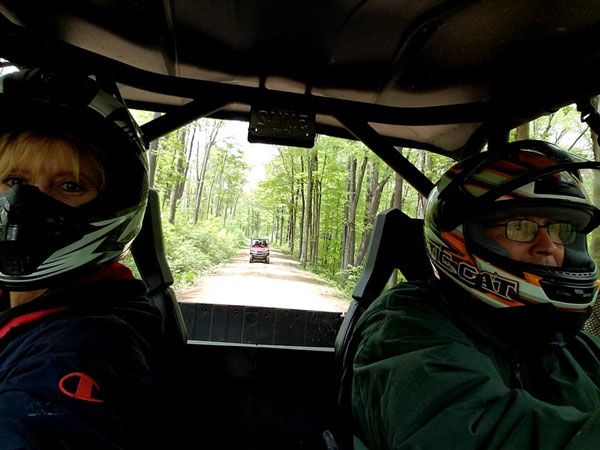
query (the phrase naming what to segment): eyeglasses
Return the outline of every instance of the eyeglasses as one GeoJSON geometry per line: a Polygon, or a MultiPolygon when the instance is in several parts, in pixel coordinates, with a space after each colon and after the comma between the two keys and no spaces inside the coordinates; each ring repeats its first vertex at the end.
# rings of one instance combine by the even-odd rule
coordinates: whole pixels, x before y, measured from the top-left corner
{"type": "Polygon", "coordinates": [[[566,245],[574,242],[577,235],[577,231],[573,225],[568,223],[553,223],[546,225],[540,225],[534,221],[522,219],[511,220],[503,224],[486,225],[487,228],[498,227],[505,227],[505,234],[507,239],[517,242],[532,242],[537,236],[540,228],[546,228],[552,242],[556,244],[566,245]]]}

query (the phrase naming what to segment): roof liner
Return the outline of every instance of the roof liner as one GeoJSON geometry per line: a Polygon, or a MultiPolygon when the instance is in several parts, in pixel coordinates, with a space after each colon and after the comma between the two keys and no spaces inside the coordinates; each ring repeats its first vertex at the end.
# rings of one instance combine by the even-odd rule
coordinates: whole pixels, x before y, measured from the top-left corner
{"type": "MultiPolygon", "coordinates": [[[[481,123],[516,124],[554,110],[577,99],[600,92],[600,85],[592,74],[600,68],[600,8],[595,0],[556,1],[511,0],[455,1],[421,1],[395,0],[330,2],[259,0],[250,1],[175,0],[168,2],[144,0],[78,1],[15,0],[0,2],[0,12],[14,24],[47,40],[59,40],[138,69],[140,74],[162,75],[137,85],[134,77],[115,77],[137,89],[123,89],[124,98],[131,103],[164,110],[211,92],[205,85],[192,88],[194,79],[234,86],[298,94],[311,93],[314,98],[343,100],[392,107],[381,112],[375,121],[369,112],[363,119],[388,125],[372,125],[384,136],[417,141],[442,154],[463,147],[481,123]],[[417,114],[420,124],[407,113],[394,108],[423,108],[457,104],[473,106],[472,118],[442,111],[437,119],[417,114]],[[171,87],[185,80],[187,89],[166,89],[165,79],[169,78],[171,87]],[[442,123],[455,124],[451,127],[436,127],[442,123]],[[482,102],[489,107],[476,108],[482,102]]],[[[247,103],[248,99],[232,98],[219,108],[221,116],[226,112],[228,103],[247,103]]],[[[27,63],[27,56],[10,54],[15,58],[27,63]]]]}

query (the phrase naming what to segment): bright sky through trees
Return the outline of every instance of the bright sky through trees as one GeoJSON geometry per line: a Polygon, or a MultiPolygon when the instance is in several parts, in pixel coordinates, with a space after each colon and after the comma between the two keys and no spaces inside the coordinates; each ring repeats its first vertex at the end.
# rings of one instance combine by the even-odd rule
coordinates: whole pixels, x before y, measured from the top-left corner
{"type": "Polygon", "coordinates": [[[247,139],[248,127],[248,123],[239,121],[230,121],[225,123],[222,132],[223,137],[229,136],[233,144],[238,148],[242,149],[245,156],[245,160],[250,166],[250,170],[248,174],[247,183],[243,190],[249,193],[260,181],[264,179],[264,167],[269,162],[277,155],[277,150],[275,146],[263,144],[255,144],[249,143],[247,139]]]}

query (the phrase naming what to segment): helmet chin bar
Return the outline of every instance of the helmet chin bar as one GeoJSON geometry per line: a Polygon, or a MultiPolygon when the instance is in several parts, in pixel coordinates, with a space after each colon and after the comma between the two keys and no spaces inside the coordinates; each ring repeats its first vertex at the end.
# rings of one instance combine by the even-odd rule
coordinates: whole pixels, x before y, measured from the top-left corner
{"type": "Polygon", "coordinates": [[[53,253],[60,248],[81,238],[84,234],[86,223],[78,209],[62,203],[43,193],[35,186],[18,184],[0,195],[0,272],[11,277],[17,277],[31,274],[53,253]]]}

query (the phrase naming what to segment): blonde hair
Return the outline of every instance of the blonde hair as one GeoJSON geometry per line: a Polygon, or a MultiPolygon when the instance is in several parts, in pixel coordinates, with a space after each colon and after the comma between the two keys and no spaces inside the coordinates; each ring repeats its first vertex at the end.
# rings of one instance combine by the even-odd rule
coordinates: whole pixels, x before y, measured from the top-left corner
{"type": "Polygon", "coordinates": [[[40,133],[32,131],[21,131],[19,132],[10,132],[0,135],[0,181],[17,169],[26,161],[33,161],[33,177],[38,172],[43,162],[43,158],[38,158],[41,152],[62,159],[66,165],[71,164],[77,183],[79,182],[80,168],[82,164],[87,168],[86,177],[99,190],[104,189],[105,177],[103,166],[96,155],[96,151],[90,146],[78,141],[63,136],[40,133]]]}

